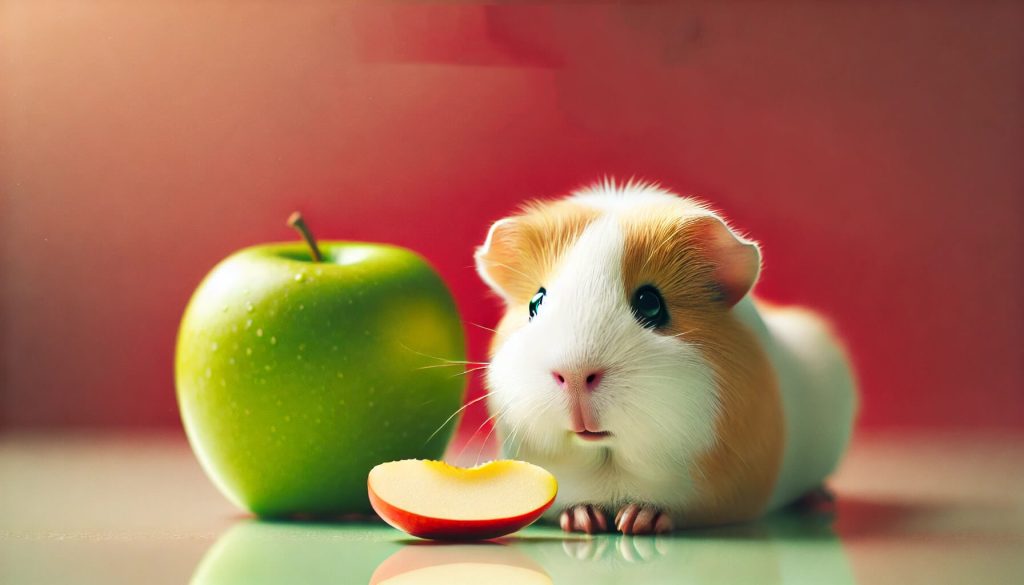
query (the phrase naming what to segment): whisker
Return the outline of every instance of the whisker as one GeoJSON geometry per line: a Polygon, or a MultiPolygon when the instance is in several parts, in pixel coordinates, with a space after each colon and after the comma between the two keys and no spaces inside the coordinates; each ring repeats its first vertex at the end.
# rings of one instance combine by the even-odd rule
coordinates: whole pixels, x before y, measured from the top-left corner
{"type": "Polygon", "coordinates": [[[484,365],[479,367],[466,369],[462,372],[456,373],[448,378],[453,378],[458,376],[462,376],[474,373],[475,372],[487,369],[489,367],[489,363],[488,365],[484,365]]]}
{"type": "Polygon", "coordinates": [[[516,437],[524,421],[520,421],[515,425],[514,425],[512,430],[509,434],[500,444],[502,453],[507,453],[511,450],[505,447],[506,442],[513,446],[516,437]]]}
{"type": "Polygon", "coordinates": [[[491,427],[481,443],[476,456],[476,461],[479,462],[483,450],[487,445],[490,437],[503,417],[511,411],[511,404],[499,409],[499,412],[489,418],[479,427],[477,433],[489,421],[491,421],[491,427]]]}
{"type": "Polygon", "coordinates": [[[431,369],[445,367],[451,367],[471,365],[478,366],[484,366],[489,365],[489,362],[454,362],[452,363],[438,364],[434,364],[423,366],[416,368],[420,370],[427,369],[431,369]]]}
{"type": "Polygon", "coordinates": [[[496,334],[496,330],[482,325],[474,322],[468,322],[469,324],[485,330],[496,334]]]}
{"type": "Polygon", "coordinates": [[[465,450],[473,441],[476,436],[482,429],[482,428],[498,415],[493,415],[486,418],[473,432],[466,440],[462,447],[457,455],[456,459],[460,460],[465,450]]]}
{"type": "Polygon", "coordinates": [[[470,406],[486,398],[492,394],[489,391],[482,396],[468,402],[458,409],[441,424],[428,438],[424,443],[425,444],[431,440],[455,417],[464,410],[470,406]]]}
{"type": "Polygon", "coordinates": [[[413,349],[405,345],[404,343],[398,342],[398,346],[399,345],[408,351],[427,358],[451,364],[464,363],[485,363],[483,362],[474,362],[458,360],[451,360],[446,358],[430,355],[413,349]]]}
{"type": "Polygon", "coordinates": [[[514,426],[512,432],[506,440],[501,443],[503,453],[508,453],[515,444],[515,440],[523,423],[521,420],[517,425],[514,426]],[[509,445],[509,447],[505,447],[506,441],[509,445]]]}

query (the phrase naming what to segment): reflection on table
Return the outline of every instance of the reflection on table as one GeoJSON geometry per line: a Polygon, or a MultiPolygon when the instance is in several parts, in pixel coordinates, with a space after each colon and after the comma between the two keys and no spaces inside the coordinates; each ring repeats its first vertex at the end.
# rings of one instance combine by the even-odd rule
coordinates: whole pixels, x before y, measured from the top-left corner
{"type": "Polygon", "coordinates": [[[815,583],[845,584],[854,582],[841,542],[831,529],[831,517],[826,514],[785,512],[753,524],[672,535],[635,537],[610,534],[590,536],[564,534],[555,527],[535,526],[508,538],[478,543],[440,543],[417,540],[380,524],[275,523],[247,520],[233,525],[209,550],[193,574],[193,585],[221,584],[288,583],[458,584],[489,585],[544,583],[716,583],[753,582],[774,584],[815,583]]]}

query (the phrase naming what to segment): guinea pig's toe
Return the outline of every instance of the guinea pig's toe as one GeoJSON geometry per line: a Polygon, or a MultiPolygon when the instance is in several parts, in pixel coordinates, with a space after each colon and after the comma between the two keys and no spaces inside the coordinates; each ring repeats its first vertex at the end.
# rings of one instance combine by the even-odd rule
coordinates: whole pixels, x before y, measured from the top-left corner
{"type": "Polygon", "coordinates": [[[588,506],[589,512],[594,522],[595,532],[607,532],[608,528],[607,521],[604,512],[599,508],[592,506],[588,506]]]}
{"type": "Polygon", "coordinates": [[[644,507],[637,514],[632,527],[632,534],[649,534],[653,532],[654,525],[656,517],[660,515],[656,509],[644,507]]]}
{"type": "Polygon", "coordinates": [[[583,532],[589,534],[607,531],[607,522],[602,510],[596,507],[589,505],[576,505],[568,508],[561,513],[559,520],[560,525],[563,530],[567,532],[583,532]]]}
{"type": "Polygon", "coordinates": [[[671,518],[656,508],[634,504],[630,504],[620,509],[616,517],[616,528],[624,534],[638,535],[670,532],[673,526],[671,518]]]}
{"type": "Polygon", "coordinates": [[[620,509],[616,515],[615,522],[617,530],[626,534],[631,533],[632,527],[640,508],[637,504],[630,504],[620,509]]]}
{"type": "Polygon", "coordinates": [[[672,532],[674,528],[673,522],[670,516],[666,513],[662,513],[657,518],[654,525],[654,534],[663,534],[672,532]]]}

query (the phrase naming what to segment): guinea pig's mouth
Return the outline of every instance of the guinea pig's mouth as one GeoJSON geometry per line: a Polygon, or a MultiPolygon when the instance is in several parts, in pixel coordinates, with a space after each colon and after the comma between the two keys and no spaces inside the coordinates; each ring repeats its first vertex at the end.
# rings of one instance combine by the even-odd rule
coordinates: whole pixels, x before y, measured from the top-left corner
{"type": "Polygon", "coordinates": [[[575,435],[585,441],[599,441],[611,437],[612,433],[605,431],[593,431],[586,430],[574,432],[575,435]]]}

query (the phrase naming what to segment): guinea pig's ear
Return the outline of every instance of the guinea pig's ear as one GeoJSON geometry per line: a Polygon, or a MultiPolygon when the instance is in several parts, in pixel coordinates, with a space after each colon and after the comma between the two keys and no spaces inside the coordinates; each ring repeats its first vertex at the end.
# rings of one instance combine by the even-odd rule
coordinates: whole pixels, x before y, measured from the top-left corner
{"type": "Polygon", "coordinates": [[[706,216],[696,220],[696,236],[703,253],[713,266],[712,277],[724,300],[730,307],[736,304],[749,292],[756,282],[760,271],[761,261],[760,251],[757,244],[738,235],[719,218],[714,216],[706,216]]]}
{"type": "Polygon", "coordinates": [[[519,226],[516,218],[503,218],[492,225],[482,246],[478,247],[474,255],[478,273],[487,285],[504,299],[509,302],[512,297],[512,285],[517,270],[514,266],[517,262],[517,242],[519,238],[519,226]]]}

